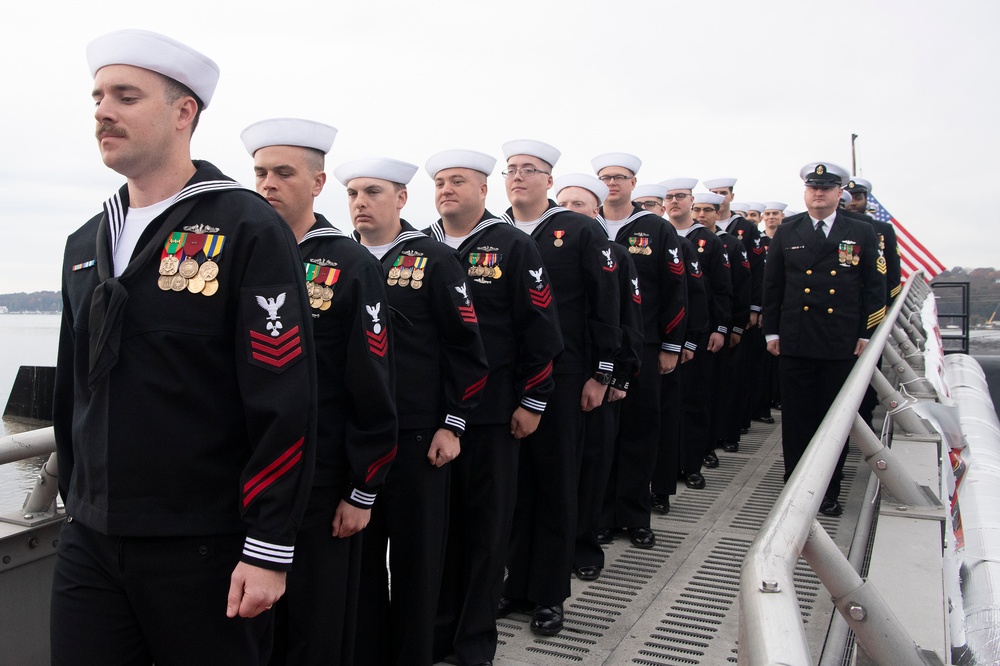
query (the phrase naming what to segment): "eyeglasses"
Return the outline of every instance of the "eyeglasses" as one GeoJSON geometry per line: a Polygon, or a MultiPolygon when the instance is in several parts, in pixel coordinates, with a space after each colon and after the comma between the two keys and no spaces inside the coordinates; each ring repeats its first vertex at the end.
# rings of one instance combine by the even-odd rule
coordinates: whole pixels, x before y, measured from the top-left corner
{"type": "Polygon", "coordinates": [[[696,213],[709,212],[718,212],[714,206],[703,207],[699,206],[692,207],[692,212],[696,213]]]}
{"type": "Polygon", "coordinates": [[[656,208],[660,205],[657,201],[653,200],[647,201],[637,202],[639,206],[643,208],[648,210],[652,210],[656,208]]]}
{"type": "Polygon", "coordinates": [[[551,173],[532,167],[509,167],[507,171],[502,172],[502,176],[505,178],[511,178],[515,176],[519,173],[524,178],[528,178],[537,173],[541,173],[547,175],[551,173]]]}
{"type": "Polygon", "coordinates": [[[618,183],[620,184],[631,177],[621,174],[615,174],[613,175],[607,175],[599,176],[599,180],[606,184],[610,184],[612,182],[618,183]]]}
{"type": "Polygon", "coordinates": [[[690,195],[686,193],[676,193],[674,194],[667,194],[663,197],[665,201],[674,200],[681,201],[685,199],[690,195]]]}

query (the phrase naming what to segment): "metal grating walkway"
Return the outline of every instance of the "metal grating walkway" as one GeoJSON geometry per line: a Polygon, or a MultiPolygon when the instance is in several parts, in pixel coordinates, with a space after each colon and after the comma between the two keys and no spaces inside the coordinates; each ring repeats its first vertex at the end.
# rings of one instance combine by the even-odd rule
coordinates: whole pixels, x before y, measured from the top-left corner
{"type": "MultiPolygon", "coordinates": [[[[738,586],[741,563],[756,533],[783,487],[780,436],[780,412],[775,411],[776,425],[754,423],[749,434],[743,436],[740,453],[719,452],[720,468],[702,470],[708,484],[704,490],[691,490],[681,485],[672,500],[669,515],[654,514],[652,523],[658,545],[649,551],[633,548],[624,534],[605,549],[607,565],[599,581],[572,581],[572,597],[565,603],[566,627],[557,637],[539,637],[529,630],[530,615],[516,613],[499,621],[497,666],[570,664],[593,665],[639,664],[653,666],[682,666],[736,663],[738,628],[738,586]]],[[[814,661],[818,661],[833,608],[828,594],[802,559],[795,574],[796,589],[814,661]]],[[[869,474],[853,448],[846,461],[842,497],[846,513],[838,518],[819,516],[819,521],[846,554],[869,474]]]]}

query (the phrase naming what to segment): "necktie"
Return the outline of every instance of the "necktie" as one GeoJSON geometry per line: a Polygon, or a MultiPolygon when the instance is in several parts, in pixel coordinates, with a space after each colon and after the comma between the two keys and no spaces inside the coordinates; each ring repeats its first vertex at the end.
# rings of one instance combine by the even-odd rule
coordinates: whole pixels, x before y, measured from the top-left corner
{"type": "Polygon", "coordinates": [[[822,238],[826,239],[826,234],[824,230],[824,220],[819,220],[816,224],[816,231],[822,238]]]}

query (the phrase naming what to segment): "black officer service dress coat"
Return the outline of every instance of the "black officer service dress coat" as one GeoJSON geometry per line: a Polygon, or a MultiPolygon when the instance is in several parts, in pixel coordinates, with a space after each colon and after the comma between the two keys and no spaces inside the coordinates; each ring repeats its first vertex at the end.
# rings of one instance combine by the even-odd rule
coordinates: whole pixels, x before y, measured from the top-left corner
{"type": "Polygon", "coordinates": [[[873,226],[838,212],[832,228],[824,239],[816,230],[807,211],[790,217],[779,226],[769,244],[765,273],[764,302],[764,335],[780,335],[780,350],[782,355],[821,359],[852,359],[858,339],[868,339],[885,316],[884,263],[880,268],[877,238],[873,226]]]}

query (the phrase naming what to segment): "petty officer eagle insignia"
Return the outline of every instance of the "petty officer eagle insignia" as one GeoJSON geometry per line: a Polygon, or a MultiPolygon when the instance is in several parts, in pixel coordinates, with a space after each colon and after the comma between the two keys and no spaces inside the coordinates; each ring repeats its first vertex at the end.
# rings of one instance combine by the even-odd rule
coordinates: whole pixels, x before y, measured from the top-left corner
{"type": "Polygon", "coordinates": [[[249,362],[253,365],[278,373],[283,372],[288,366],[301,357],[303,352],[297,293],[293,285],[289,285],[264,292],[252,289],[244,289],[244,311],[248,316],[249,322],[248,333],[248,346],[249,362]]]}

